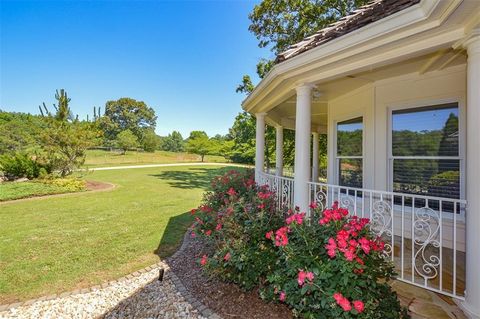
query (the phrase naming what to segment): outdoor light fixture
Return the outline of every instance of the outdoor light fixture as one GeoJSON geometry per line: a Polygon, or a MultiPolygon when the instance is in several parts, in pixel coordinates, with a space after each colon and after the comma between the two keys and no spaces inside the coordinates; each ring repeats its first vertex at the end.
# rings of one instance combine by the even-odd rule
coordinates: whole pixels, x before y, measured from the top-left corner
{"type": "Polygon", "coordinates": [[[160,268],[159,272],[159,276],[158,280],[161,281],[163,281],[164,273],[164,269],[162,268],[160,268]]]}

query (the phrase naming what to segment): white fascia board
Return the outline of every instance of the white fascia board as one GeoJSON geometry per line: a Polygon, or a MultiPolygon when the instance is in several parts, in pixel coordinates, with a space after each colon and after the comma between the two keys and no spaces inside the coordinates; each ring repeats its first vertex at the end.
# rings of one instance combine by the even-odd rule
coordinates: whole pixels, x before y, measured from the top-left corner
{"type": "MultiPolygon", "coordinates": [[[[339,52],[344,51],[354,46],[358,46],[368,41],[377,40],[378,42],[370,45],[374,47],[400,39],[406,34],[389,36],[389,33],[397,30],[425,20],[430,16],[441,0],[423,0],[418,4],[398,12],[390,16],[365,26],[359,29],[303,53],[274,66],[264,79],[258,84],[254,90],[242,103],[243,110],[250,111],[255,106],[254,100],[266,94],[265,90],[273,80],[279,80],[279,77],[287,72],[326,58],[339,52]]],[[[443,15],[441,21],[434,21],[431,23],[412,30],[409,34],[422,32],[431,28],[438,26],[449,15],[443,15]]],[[[461,2],[461,0],[455,0],[448,7],[446,11],[453,11],[461,2]]],[[[341,58],[333,56],[333,59],[338,60],[341,58]]]]}

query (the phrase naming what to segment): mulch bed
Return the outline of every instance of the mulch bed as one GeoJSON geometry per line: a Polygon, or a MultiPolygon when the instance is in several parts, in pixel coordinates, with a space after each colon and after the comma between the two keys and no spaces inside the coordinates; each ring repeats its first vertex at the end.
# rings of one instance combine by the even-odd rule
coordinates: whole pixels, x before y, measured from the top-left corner
{"type": "Polygon", "coordinates": [[[87,180],[86,183],[86,190],[91,191],[104,190],[109,189],[114,187],[114,185],[109,183],[102,182],[96,181],[87,180]]]}
{"type": "Polygon", "coordinates": [[[236,285],[223,282],[215,278],[210,277],[203,271],[198,263],[198,259],[205,253],[208,253],[208,249],[200,239],[188,239],[184,248],[180,253],[171,258],[167,259],[167,263],[189,291],[194,296],[206,306],[223,318],[253,318],[257,319],[269,318],[288,319],[293,318],[291,311],[285,305],[272,303],[268,303],[259,298],[257,291],[244,292],[236,285]]]}

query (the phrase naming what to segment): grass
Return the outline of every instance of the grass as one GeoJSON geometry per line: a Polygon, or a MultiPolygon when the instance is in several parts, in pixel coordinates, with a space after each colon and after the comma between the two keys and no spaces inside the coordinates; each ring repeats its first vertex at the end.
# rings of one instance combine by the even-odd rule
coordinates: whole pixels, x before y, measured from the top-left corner
{"type": "Polygon", "coordinates": [[[158,261],[160,257],[168,256],[177,249],[186,230],[192,221],[189,210],[198,205],[213,176],[223,173],[228,167],[197,167],[171,167],[100,171],[90,173],[86,178],[114,183],[117,187],[110,191],[94,193],[79,193],[64,197],[53,197],[0,205],[0,304],[7,303],[89,286],[120,277],[158,261]]]}
{"type": "MultiPolygon", "coordinates": [[[[200,162],[201,160],[199,155],[187,153],[179,153],[163,151],[157,151],[153,153],[145,152],[136,152],[132,151],[128,152],[124,155],[120,153],[101,150],[88,150],[85,165],[86,167],[115,166],[138,164],[161,164],[187,162],[200,162]]],[[[227,162],[224,157],[207,155],[205,158],[205,162],[223,163],[227,162]]]]}
{"type": "Polygon", "coordinates": [[[0,202],[5,201],[24,198],[30,197],[63,193],[72,192],[70,188],[58,185],[42,183],[43,182],[36,182],[29,181],[25,182],[8,182],[0,183],[0,202]]]}

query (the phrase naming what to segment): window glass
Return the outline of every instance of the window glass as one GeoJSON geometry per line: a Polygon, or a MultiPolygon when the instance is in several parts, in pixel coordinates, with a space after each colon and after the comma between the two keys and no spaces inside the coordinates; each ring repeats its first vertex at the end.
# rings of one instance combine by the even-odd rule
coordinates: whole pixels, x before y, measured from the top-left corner
{"type": "Polygon", "coordinates": [[[346,121],[337,123],[337,156],[362,156],[362,149],[363,121],[361,117],[346,121]]]}
{"type": "Polygon", "coordinates": [[[392,141],[392,156],[459,156],[458,145],[459,138],[458,129],[458,109],[457,105],[441,105],[443,106],[426,107],[396,111],[392,113],[393,122],[392,141]]]}
{"type": "Polygon", "coordinates": [[[393,191],[397,192],[449,198],[460,198],[460,175],[459,144],[458,106],[454,104],[410,109],[392,112],[392,144],[393,166],[393,191]]]}
{"type": "Polygon", "coordinates": [[[347,121],[339,122],[337,125],[337,151],[338,177],[339,185],[358,188],[362,188],[363,184],[363,118],[359,117],[347,121]]]}
{"type": "Polygon", "coordinates": [[[416,194],[430,196],[452,198],[460,198],[460,178],[459,171],[460,169],[458,160],[441,160],[419,159],[394,159],[393,180],[394,191],[403,193],[416,194]]]}
{"type": "Polygon", "coordinates": [[[340,158],[339,161],[339,173],[340,171],[339,180],[339,185],[358,188],[362,188],[363,184],[363,175],[362,162],[363,162],[361,158],[352,158],[354,159],[346,158],[340,158]]]}

